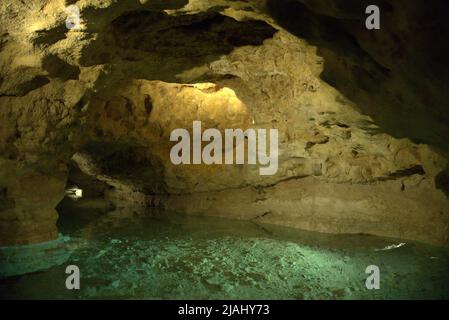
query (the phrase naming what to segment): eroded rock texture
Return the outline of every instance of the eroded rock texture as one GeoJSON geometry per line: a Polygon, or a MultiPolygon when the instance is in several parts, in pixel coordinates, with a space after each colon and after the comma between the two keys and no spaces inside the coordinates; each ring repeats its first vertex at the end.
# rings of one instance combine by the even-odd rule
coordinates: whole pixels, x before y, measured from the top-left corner
{"type": "Polygon", "coordinates": [[[347,0],[252,0],[248,1],[204,0],[77,1],[47,0],[24,2],[7,0],[0,3],[0,172],[0,245],[46,241],[57,236],[55,208],[63,197],[67,179],[81,183],[89,180],[69,176],[74,167],[104,186],[99,194],[113,204],[118,215],[131,205],[138,208],[132,212],[143,214],[150,207],[192,214],[226,216],[326,232],[366,233],[447,244],[449,233],[449,190],[447,141],[449,136],[447,42],[448,26],[446,2],[435,0],[409,7],[405,1],[376,1],[382,10],[382,30],[369,32],[364,27],[366,1],[347,0]],[[193,166],[173,166],[169,158],[171,129],[191,128],[193,120],[201,120],[205,128],[275,128],[279,130],[279,170],[275,176],[260,176],[258,167],[253,165],[193,166]],[[73,2],[81,9],[81,29],[67,30],[65,7],[73,2]]]}

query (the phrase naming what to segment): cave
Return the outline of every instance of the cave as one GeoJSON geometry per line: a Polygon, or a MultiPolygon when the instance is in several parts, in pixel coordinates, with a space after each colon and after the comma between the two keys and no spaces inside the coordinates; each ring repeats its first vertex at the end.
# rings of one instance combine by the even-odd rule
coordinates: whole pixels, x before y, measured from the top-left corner
{"type": "Polygon", "coordinates": [[[0,259],[0,299],[14,299],[249,299],[339,300],[382,299],[449,299],[449,41],[449,2],[442,0],[412,2],[404,0],[53,0],[19,1],[5,0],[0,6],[0,259]],[[370,4],[380,8],[379,29],[367,29],[365,23],[370,4]]]}

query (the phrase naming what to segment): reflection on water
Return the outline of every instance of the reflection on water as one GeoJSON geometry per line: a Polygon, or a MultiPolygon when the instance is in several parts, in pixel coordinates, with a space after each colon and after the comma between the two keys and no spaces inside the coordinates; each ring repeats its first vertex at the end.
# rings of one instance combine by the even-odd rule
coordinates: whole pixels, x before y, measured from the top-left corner
{"type": "Polygon", "coordinates": [[[106,216],[74,220],[67,215],[65,222],[60,225],[61,232],[72,236],[66,247],[72,252],[67,261],[61,265],[39,272],[0,280],[0,293],[3,298],[78,298],[199,299],[381,299],[449,298],[449,253],[447,249],[408,242],[403,246],[389,250],[378,250],[404,241],[361,235],[327,235],[274,226],[216,218],[174,216],[159,218],[110,219],[106,216]],[[77,265],[81,271],[81,289],[72,291],[65,289],[65,267],[71,264],[77,265]],[[367,290],[365,286],[366,277],[365,270],[369,265],[377,265],[381,271],[380,290],[367,290]]]}

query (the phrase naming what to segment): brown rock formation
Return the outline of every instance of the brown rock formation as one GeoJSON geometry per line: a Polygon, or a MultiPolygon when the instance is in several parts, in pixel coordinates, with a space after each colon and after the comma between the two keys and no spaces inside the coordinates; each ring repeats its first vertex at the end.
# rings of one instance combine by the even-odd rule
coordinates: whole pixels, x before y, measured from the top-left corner
{"type": "Polygon", "coordinates": [[[0,4],[0,173],[0,245],[43,241],[57,237],[55,205],[63,198],[70,165],[74,163],[86,174],[110,187],[103,195],[116,206],[118,215],[127,207],[155,207],[192,214],[226,216],[334,233],[367,233],[447,244],[449,233],[448,167],[447,140],[449,133],[448,102],[447,41],[442,37],[448,30],[444,1],[433,0],[441,10],[430,12],[423,3],[411,9],[402,1],[378,1],[382,11],[382,29],[376,32],[364,29],[364,1],[267,0],[233,1],[223,0],[105,1],[87,0],[77,1],[82,20],[81,29],[68,30],[65,25],[65,6],[74,2],[39,0],[29,4],[8,0],[0,4]],[[255,165],[175,166],[170,161],[170,132],[176,128],[191,128],[193,120],[201,120],[206,128],[275,128],[279,130],[279,170],[275,176],[261,176],[255,165]]]}

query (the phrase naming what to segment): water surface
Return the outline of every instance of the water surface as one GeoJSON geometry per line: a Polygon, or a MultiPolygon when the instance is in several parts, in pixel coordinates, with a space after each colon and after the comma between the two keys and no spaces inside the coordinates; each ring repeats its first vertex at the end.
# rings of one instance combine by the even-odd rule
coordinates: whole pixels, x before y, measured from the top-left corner
{"type": "Polygon", "coordinates": [[[75,217],[67,215],[64,222],[60,224],[60,230],[71,238],[65,244],[67,259],[63,264],[46,270],[0,280],[0,293],[2,298],[70,298],[93,299],[113,298],[126,299],[449,299],[449,253],[447,249],[409,242],[399,248],[388,250],[379,250],[405,241],[362,235],[329,235],[249,222],[206,217],[189,217],[174,215],[170,217],[119,219],[103,216],[75,217]],[[79,266],[81,273],[81,290],[67,290],[65,286],[65,267],[72,264],[79,266]],[[365,284],[367,276],[365,270],[370,264],[380,267],[380,290],[367,290],[365,284]]]}

